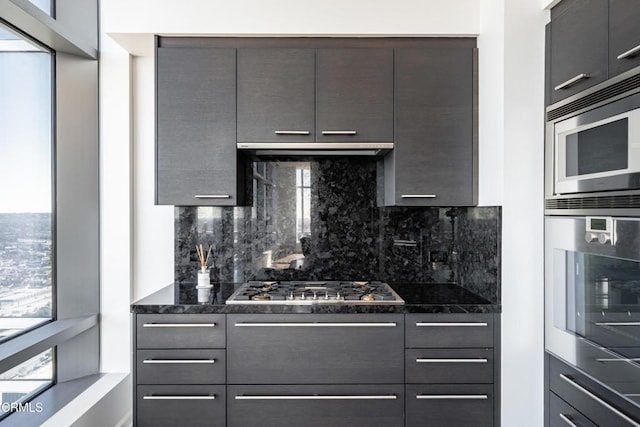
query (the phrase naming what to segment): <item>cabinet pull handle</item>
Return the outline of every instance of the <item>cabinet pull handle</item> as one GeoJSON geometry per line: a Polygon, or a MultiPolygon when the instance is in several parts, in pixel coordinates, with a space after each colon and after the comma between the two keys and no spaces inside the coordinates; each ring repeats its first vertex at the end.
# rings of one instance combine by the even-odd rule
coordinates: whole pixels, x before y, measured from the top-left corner
{"type": "Polygon", "coordinates": [[[611,411],[620,417],[634,426],[640,427],[638,423],[611,405],[595,395],[567,375],[563,374],[559,374],[559,377],[565,381],[577,390],[581,392],[586,395],[593,400],[611,411]]]}
{"type": "Polygon", "coordinates": [[[153,395],[149,396],[143,396],[143,400],[215,400],[215,396],[209,395],[153,395]]]}
{"type": "Polygon", "coordinates": [[[640,45],[637,46],[617,56],[617,59],[620,60],[628,58],[633,56],[639,52],[640,52],[640,45]]]}
{"type": "Polygon", "coordinates": [[[600,326],[640,326],[640,322],[594,322],[595,325],[600,326]]]}
{"type": "Polygon", "coordinates": [[[217,323],[144,323],[142,327],[149,328],[188,328],[192,327],[197,328],[204,328],[215,327],[217,323]]]}
{"type": "Polygon", "coordinates": [[[305,323],[302,322],[298,323],[235,323],[235,326],[240,327],[393,327],[397,326],[397,322],[374,323],[376,322],[362,323],[331,323],[327,322],[323,323],[305,323]]]}
{"type": "Polygon", "coordinates": [[[559,85],[555,86],[554,90],[558,91],[559,90],[564,89],[580,81],[580,80],[589,78],[589,75],[585,73],[582,73],[564,82],[559,85]]]}
{"type": "Polygon", "coordinates": [[[397,400],[397,395],[236,395],[235,400],[397,400]]]}
{"type": "Polygon", "coordinates": [[[212,194],[201,194],[193,196],[198,199],[230,199],[231,197],[230,195],[226,194],[218,194],[220,195],[212,194]]]}
{"type": "Polygon", "coordinates": [[[215,359],[145,359],[142,364],[215,364],[215,359]]]}
{"type": "Polygon", "coordinates": [[[322,135],[356,135],[358,131],[354,130],[325,130],[321,131],[322,135]]]}
{"type": "Polygon", "coordinates": [[[402,193],[401,198],[435,198],[438,197],[434,194],[403,194],[402,193]]]}
{"type": "Polygon", "coordinates": [[[276,130],[275,133],[277,135],[310,135],[310,131],[296,130],[276,130]]]}
{"type": "Polygon", "coordinates": [[[599,362],[640,362],[640,358],[596,358],[595,360],[599,362]]]}
{"type": "Polygon", "coordinates": [[[559,412],[559,417],[567,424],[572,427],[579,427],[578,425],[574,423],[570,417],[564,414],[560,413],[559,412]]]}
{"type": "Polygon", "coordinates": [[[485,322],[416,322],[416,327],[485,327],[489,324],[485,322]]]}
{"type": "Polygon", "coordinates": [[[420,394],[416,395],[416,399],[425,400],[484,400],[488,399],[488,395],[484,394],[478,395],[424,395],[420,394]]]}
{"type": "Polygon", "coordinates": [[[484,358],[468,359],[458,359],[448,358],[450,359],[444,358],[439,359],[429,358],[417,358],[416,361],[418,363],[487,363],[488,359],[484,358]]]}

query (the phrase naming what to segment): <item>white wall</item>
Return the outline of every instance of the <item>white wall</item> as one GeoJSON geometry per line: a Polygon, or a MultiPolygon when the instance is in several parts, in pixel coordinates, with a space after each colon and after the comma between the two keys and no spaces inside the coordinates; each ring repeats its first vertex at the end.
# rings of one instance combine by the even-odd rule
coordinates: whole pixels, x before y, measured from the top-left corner
{"type": "Polygon", "coordinates": [[[104,368],[116,370],[128,369],[130,345],[127,324],[129,298],[137,299],[173,281],[173,208],[153,206],[153,89],[152,34],[269,35],[479,35],[480,61],[480,120],[479,199],[481,205],[504,205],[503,248],[503,316],[502,425],[537,426],[542,425],[542,205],[542,95],[544,32],[544,14],[539,0],[398,0],[394,2],[371,0],[301,2],[296,0],[259,1],[158,0],[152,4],[143,0],[111,0],[102,4],[102,62],[101,143],[105,154],[101,161],[103,184],[103,238],[102,275],[104,368]],[[143,55],[130,62],[128,52],[118,48],[108,33],[130,50],[143,55]]]}

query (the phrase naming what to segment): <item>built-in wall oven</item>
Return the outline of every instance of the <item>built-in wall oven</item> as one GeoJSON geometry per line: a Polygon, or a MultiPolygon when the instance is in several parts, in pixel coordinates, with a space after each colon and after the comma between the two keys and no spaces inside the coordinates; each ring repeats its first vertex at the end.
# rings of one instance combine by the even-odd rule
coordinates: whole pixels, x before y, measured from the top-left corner
{"type": "Polygon", "coordinates": [[[547,351],[573,365],[611,390],[635,405],[640,407],[640,218],[604,217],[546,216],[545,222],[545,346],[547,351]]]}

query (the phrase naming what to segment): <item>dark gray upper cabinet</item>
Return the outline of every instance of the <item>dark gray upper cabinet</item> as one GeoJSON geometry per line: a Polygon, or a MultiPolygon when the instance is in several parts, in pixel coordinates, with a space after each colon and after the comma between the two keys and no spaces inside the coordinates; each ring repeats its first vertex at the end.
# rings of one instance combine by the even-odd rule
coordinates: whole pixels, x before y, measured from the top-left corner
{"type": "Polygon", "coordinates": [[[316,50],[316,140],[324,142],[338,141],[393,141],[393,49],[387,48],[324,48],[316,50]]]}
{"type": "Polygon", "coordinates": [[[384,160],[384,205],[413,206],[444,206],[475,205],[477,201],[477,184],[476,85],[476,49],[449,47],[445,48],[395,48],[395,148],[384,160]]]}
{"type": "Polygon", "coordinates": [[[242,193],[238,191],[241,177],[237,163],[236,146],[236,50],[232,48],[157,48],[156,53],[156,104],[156,204],[183,205],[235,205],[243,203],[242,193]]]}
{"type": "Polygon", "coordinates": [[[640,2],[637,0],[610,0],[609,5],[609,73],[611,77],[640,65],[640,27],[637,22],[640,22],[640,2]]]}
{"type": "Polygon", "coordinates": [[[557,102],[596,84],[605,81],[608,77],[608,12],[609,0],[564,0],[551,10],[551,103],[557,102]]]}
{"type": "Polygon", "coordinates": [[[314,49],[298,48],[244,48],[238,50],[237,102],[238,112],[237,140],[243,142],[313,142],[315,137],[314,133],[315,121],[315,54],[314,49]]]}

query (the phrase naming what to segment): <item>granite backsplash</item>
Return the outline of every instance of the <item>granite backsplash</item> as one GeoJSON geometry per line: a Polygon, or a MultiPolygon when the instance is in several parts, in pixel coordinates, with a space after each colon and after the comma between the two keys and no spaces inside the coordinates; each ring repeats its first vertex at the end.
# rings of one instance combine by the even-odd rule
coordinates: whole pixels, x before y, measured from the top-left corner
{"type": "Polygon", "coordinates": [[[273,161],[253,163],[253,206],[246,207],[175,207],[175,282],[193,282],[199,265],[195,245],[213,246],[212,281],[237,283],[249,280],[381,280],[390,282],[435,283],[455,283],[493,303],[500,303],[500,275],[501,207],[379,207],[376,180],[376,162],[370,159],[356,157],[323,159],[308,161],[273,161]]]}

